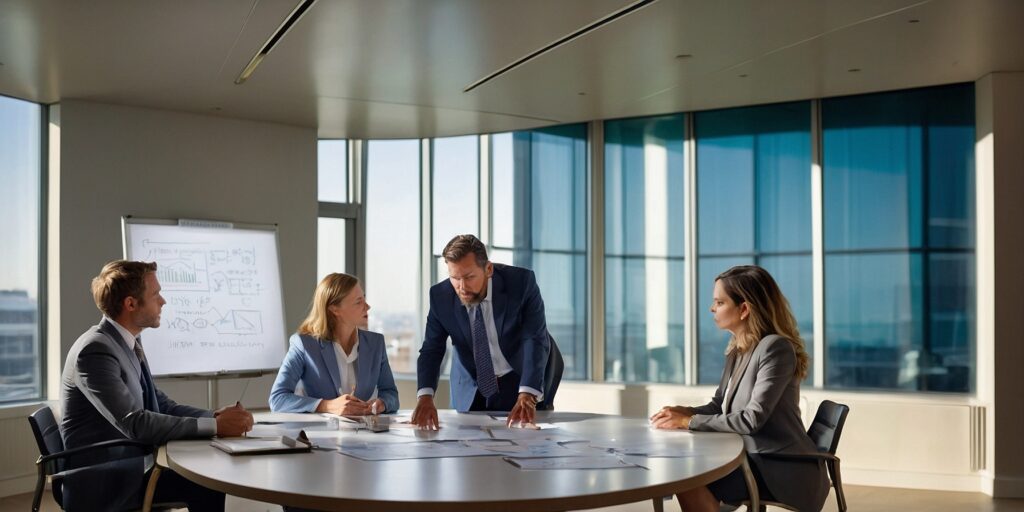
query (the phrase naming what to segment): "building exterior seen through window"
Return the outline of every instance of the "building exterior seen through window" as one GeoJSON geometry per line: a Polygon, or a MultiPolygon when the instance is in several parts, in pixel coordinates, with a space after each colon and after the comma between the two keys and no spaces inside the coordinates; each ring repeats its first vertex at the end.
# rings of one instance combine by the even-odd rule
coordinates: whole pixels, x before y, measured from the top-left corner
{"type": "Polygon", "coordinates": [[[40,269],[41,205],[41,106],[0,96],[0,205],[0,308],[0,403],[5,402],[40,398],[42,394],[42,363],[41,356],[39,274],[40,269]]]}

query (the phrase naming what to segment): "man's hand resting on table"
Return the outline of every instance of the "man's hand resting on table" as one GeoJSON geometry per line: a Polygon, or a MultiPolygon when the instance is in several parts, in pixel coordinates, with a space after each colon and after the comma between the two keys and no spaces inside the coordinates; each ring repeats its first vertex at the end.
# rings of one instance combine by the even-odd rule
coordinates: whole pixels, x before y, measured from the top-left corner
{"type": "Polygon", "coordinates": [[[417,405],[412,414],[411,423],[422,429],[431,430],[438,430],[439,424],[437,410],[435,406],[431,395],[423,395],[418,398],[417,405]]]}
{"type": "Polygon", "coordinates": [[[512,409],[508,417],[507,427],[536,428],[534,424],[536,413],[536,405],[537,401],[535,395],[525,392],[520,392],[516,404],[512,409]]]}

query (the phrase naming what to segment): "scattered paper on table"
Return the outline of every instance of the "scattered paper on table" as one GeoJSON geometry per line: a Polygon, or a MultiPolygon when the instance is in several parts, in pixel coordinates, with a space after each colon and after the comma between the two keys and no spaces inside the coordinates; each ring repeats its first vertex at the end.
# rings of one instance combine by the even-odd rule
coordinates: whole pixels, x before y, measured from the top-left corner
{"type": "Polygon", "coordinates": [[[642,466],[624,461],[616,456],[607,455],[605,456],[559,457],[533,458],[511,457],[503,457],[504,460],[521,469],[526,470],[585,469],[602,469],[635,468],[647,469],[642,466]]]}
{"type": "Polygon", "coordinates": [[[495,455],[495,453],[481,448],[468,446],[464,443],[451,441],[441,442],[423,442],[386,444],[372,443],[349,443],[348,439],[343,439],[339,448],[340,453],[363,460],[372,461],[458,457],[480,456],[495,455]]]}

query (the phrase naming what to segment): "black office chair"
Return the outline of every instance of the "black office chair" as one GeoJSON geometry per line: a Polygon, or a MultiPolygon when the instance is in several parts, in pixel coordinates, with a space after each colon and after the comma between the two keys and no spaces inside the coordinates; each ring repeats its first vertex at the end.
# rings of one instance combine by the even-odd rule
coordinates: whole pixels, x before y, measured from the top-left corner
{"type": "MultiPolygon", "coordinates": [[[[38,512],[47,478],[50,477],[53,497],[59,506],[64,510],[62,480],[71,473],[91,470],[89,466],[66,470],[67,461],[71,456],[108,451],[112,448],[122,448],[110,455],[107,461],[138,457],[153,453],[154,446],[142,442],[126,439],[106,441],[72,449],[66,450],[56,421],[50,406],[43,406],[30,415],[28,419],[41,455],[37,458],[38,477],[33,497],[32,508],[33,512],[38,512]]],[[[178,507],[185,507],[184,503],[162,503],[153,505],[153,510],[167,510],[178,507]]]]}
{"type": "MultiPolygon", "coordinates": [[[[815,444],[819,453],[811,454],[759,454],[764,458],[799,460],[818,459],[824,459],[831,480],[832,486],[835,490],[838,508],[839,512],[846,512],[847,506],[842,487],[840,469],[840,459],[835,455],[843,428],[849,411],[849,406],[826,400],[820,404],[813,421],[808,430],[808,435],[815,444]]],[[[784,503],[761,500],[760,509],[764,511],[766,505],[792,510],[796,509],[784,503]]]]}
{"type": "Polygon", "coordinates": [[[549,357],[546,365],[543,384],[544,399],[537,404],[537,410],[554,410],[553,401],[564,371],[564,360],[553,337],[548,333],[550,348],[549,357]]]}

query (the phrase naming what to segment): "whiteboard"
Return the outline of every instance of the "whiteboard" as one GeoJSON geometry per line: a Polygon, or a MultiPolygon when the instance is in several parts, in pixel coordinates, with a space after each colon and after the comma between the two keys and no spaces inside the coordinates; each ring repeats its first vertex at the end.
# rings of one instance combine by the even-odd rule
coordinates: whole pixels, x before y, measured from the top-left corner
{"type": "Polygon", "coordinates": [[[157,262],[156,274],[166,303],[162,309],[160,327],[143,330],[141,337],[152,374],[159,376],[234,373],[279,368],[287,347],[276,226],[255,226],[241,227],[228,223],[206,221],[138,219],[127,217],[122,219],[125,259],[157,262]]]}

